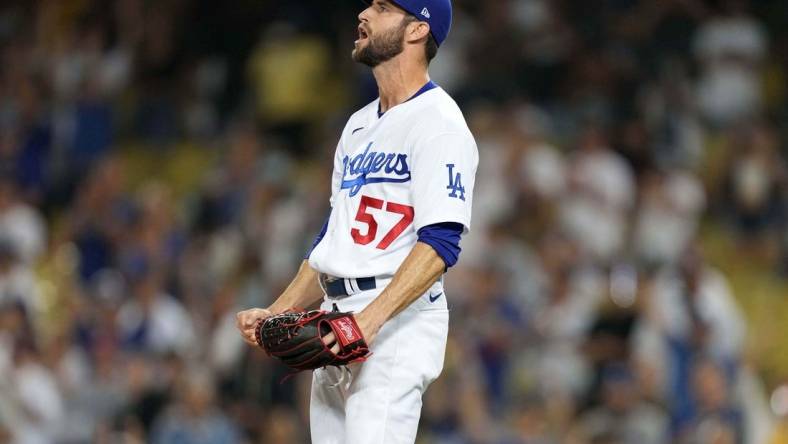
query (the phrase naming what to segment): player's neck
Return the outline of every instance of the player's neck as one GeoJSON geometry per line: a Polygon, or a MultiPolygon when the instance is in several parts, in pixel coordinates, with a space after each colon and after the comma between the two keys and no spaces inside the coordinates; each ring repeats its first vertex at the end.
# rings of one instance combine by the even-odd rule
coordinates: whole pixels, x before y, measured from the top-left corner
{"type": "Polygon", "coordinates": [[[421,89],[430,79],[427,71],[423,65],[417,61],[415,62],[402,57],[397,57],[381,64],[373,69],[373,74],[375,78],[379,89],[380,105],[380,112],[385,112],[394,107],[406,101],[421,89]]]}

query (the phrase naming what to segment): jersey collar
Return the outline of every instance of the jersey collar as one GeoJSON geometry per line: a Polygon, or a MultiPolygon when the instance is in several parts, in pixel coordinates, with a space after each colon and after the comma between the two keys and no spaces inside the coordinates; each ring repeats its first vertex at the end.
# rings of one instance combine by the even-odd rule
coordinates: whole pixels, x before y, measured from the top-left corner
{"type": "MultiPolygon", "coordinates": [[[[430,80],[412,96],[403,103],[410,101],[423,94],[428,91],[438,87],[432,80],[430,80]]],[[[380,105],[379,101],[377,112],[378,118],[381,118],[386,112],[381,112],[380,105]]]]}

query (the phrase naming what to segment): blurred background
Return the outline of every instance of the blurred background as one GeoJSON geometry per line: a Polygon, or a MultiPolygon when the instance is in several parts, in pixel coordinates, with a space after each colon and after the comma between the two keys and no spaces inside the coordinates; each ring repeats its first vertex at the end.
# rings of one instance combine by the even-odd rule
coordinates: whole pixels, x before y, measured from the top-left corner
{"type": "MultiPolygon", "coordinates": [[[[454,28],[431,68],[432,77],[458,100],[475,135],[480,153],[472,233],[463,239],[463,258],[447,277],[452,323],[445,370],[425,396],[418,443],[454,444],[613,443],[779,444],[788,442],[788,36],[788,7],[783,0],[455,0],[454,28]]],[[[350,61],[360,1],[180,0],[3,0],[0,4],[0,443],[237,443],[284,444],[308,442],[308,373],[280,383],[287,370],[240,341],[233,322],[237,310],[270,304],[290,280],[326,215],[333,151],[349,113],[377,96],[369,70],[350,61]]]]}

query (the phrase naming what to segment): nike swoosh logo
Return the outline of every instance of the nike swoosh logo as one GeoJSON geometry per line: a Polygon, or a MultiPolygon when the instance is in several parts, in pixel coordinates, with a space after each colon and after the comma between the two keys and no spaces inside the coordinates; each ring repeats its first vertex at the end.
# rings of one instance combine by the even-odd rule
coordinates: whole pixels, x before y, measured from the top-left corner
{"type": "Polygon", "coordinates": [[[357,128],[352,131],[352,135],[359,131],[364,129],[364,127],[360,127],[358,128],[357,128]]]}
{"type": "Polygon", "coordinates": [[[434,296],[432,295],[429,296],[430,303],[433,303],[437,301],[443,294],[443,292],[440,293],[434,296]]]}

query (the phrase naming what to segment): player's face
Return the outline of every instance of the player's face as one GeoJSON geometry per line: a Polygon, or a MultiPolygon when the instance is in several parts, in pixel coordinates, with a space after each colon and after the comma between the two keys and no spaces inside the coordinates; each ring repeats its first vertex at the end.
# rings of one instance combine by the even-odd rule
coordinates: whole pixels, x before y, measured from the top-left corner
{"type": "Polygon", "coordinates": [[[384,0],[376,0],[370,6],[359,14],[360,24],[358,28],[358,35],[352,55],[354,61],[373,67],[391,59],[403,52],[405,31],[408,24],[406,12],[393,4],[384,0]]]}

